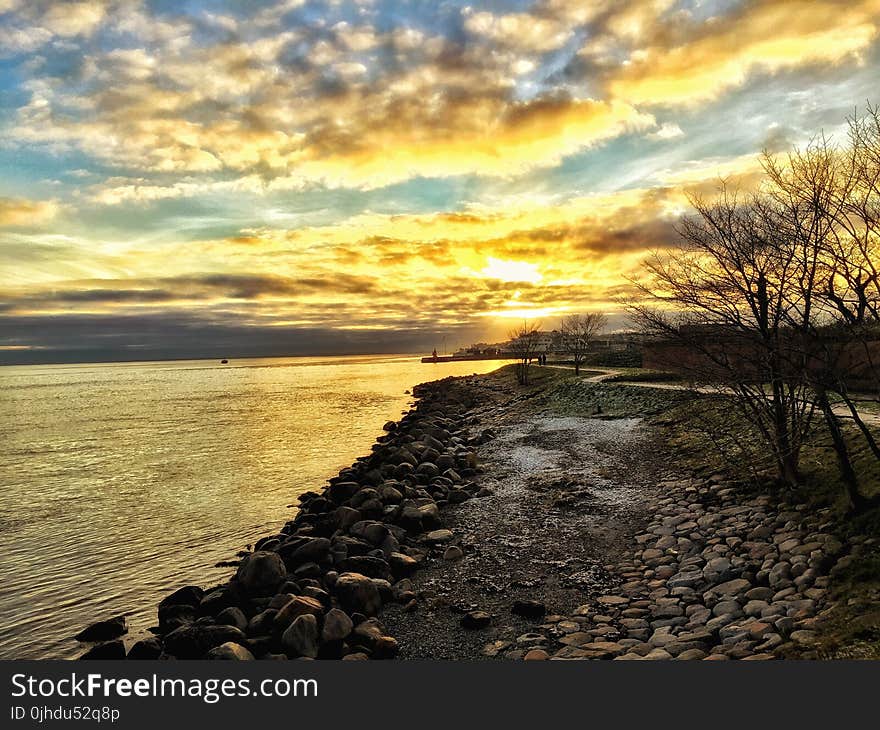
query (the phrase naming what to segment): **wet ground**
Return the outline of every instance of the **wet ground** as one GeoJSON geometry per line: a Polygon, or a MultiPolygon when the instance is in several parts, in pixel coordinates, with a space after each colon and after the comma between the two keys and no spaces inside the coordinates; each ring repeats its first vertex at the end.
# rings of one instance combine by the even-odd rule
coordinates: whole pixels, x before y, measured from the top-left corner
{"type": "Polygon", "coordinates": [[[615,585],[603,566],[615,560],[624,550],[630,537],[647,521],[643,501],[655,489],[658,460],[650,432],[639,418],[606,419],[555,415],[540,389],[512,400],[488,378],[473,383],[483,394],[483,405],[475,410],[477,431],[490,427],[496,436],[478,449],[484,473],[479,483],[495,491],[493,496],[476,499],[444,510],[444,522],[454,532],[465,557],[455,563],[436,556],[412,581],[420,598],[417,609],[408,613],[399,606],[387,607],[382,619],[402,646],[401,658],[485,659],[484,647],[495,640],[514,639],[534,627],[535,621],[514,616],[510,609],[517,598],[545,602],[549,614],[570,614],[590,596],[600,595],[615,585]],[[479,630],[464,630],[459,623],[464,612],[477,609],[493,614],[492,626],[479,630]]]}

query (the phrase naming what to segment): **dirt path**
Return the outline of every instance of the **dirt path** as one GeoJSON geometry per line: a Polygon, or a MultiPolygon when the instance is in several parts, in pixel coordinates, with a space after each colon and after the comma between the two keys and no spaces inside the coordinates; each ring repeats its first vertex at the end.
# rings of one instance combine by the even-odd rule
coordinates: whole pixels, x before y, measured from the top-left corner
{"type": "Polygon", "coordinates": [[[478,429],[492,428],[496,436],[478,450],[485,473],[479,483],[495,491],[493,496],[470,501],[445,511],[447,524],[464,552],[464,558],[454,562],[437,557],[413,578],[414,590],[421,596],[416,610],[408,613],[396,605],[383,613],[383,620],[402,646],[402,658],[432,658],[455,659],[484,658],[484,647],[493,641],[515,639],[535,626],[535,622],[511,614],[512,603],[519,598],[544,602],[550,614],[572,613],[588,596],[602,594],[613,584],[603,566],[621,555],[630,536],[647,520],[643,505],[657,481],[656,468],[644,454],[651,453],[650,436],[640,419],[602,419],[556,416],[541,406],[540,397],[530,403],[484,406],[478,413],[478,429]],[[490,628],[467,631],[459,626],[463,613],[477,608],[494,615],[490,628]]]}

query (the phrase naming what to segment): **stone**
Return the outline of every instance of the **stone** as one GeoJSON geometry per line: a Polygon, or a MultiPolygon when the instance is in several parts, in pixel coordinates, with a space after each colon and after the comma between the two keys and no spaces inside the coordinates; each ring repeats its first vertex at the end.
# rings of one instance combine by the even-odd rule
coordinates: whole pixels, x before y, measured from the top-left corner
{"type": "Polygon", "coordinates": [[[742,594],[752,587],[750,581],[743,578],[737,578],[725,582],[712,587],[706,592],[720,596],[732,596],[742,594]]]}
{"type": "Polygon", "coordinates": [[[240,644],[233,642],[226,642],[206,652],[205,659],[214,660],[254,660],[255,658],[249,650],[240,644]]]}
{"type": "Polygon", "coordinates": [[[543,649],[535,648],[528,651],[523,658],[524,660],[529,661],[544,660],[548,660],[551,656],[543,649]]]}
{"type": "Polygon", "coordinates": [[[314,598],[306,596],[294,596],[279,609],[274,619],[274,625],[282,630],[289,626],[298,616],[309,614],[315,616],[316,619],[322,616],[324,612],[324,608],[320,601],[314,598]]]}
{"type": "Polygon", "coordinates": [[[264,596],[273,595],[275,590],[288,573],[281,557],[276,552],[257,551],[243,559],[236,573],[236,580],[241,586],[245,592],[253,596],[264,596]]]}
{"type": "Polygon", "coordinates": [[[397,579],[411,575],[417,568],[419,564],[417,560],[405,554],[398,552],[392,552],[388,558],[388,564],[393,575],[397,579]]]}
{"type": "Polygon", "coordinates": [[[281,644],[288,656],[316,658],[319,650],[318,625],[316,617],[312,614],[303,614],[298,616],[287,628],[282,635],[281,644]]]}
{"type": "Polygon", "coordinates": [[[229,607],[224,609],[217,615],[216,620],[217,624],[229,625],[234,626],[243,631],[248,627],[248,620],[242,610],[237,607],[229,607]]]}
{"type": "Polygon", "coordinates": [[[538,619],[546,614],[546,606],[541,602],[534,600],[516,600],[511,609],[512,613],[527,618],[534,619],[538,619]]]}
{"type": "Polygon", "coordinates": [[[382,599],[378,587],[366,576],[356,573],[342,573],[338,577],[334,587],[334,591],[342,609],[350,614],[356,612],[369,616],[375,616],[382,608],[382,599]]]}
{"type": "Polygon", "coordinates": [[[99,643],[92,647],[78,658],[81,660],[120,660],[126,658],[125,646],[121,639],[117,639],[99,643]]]}
{"type": "Polygon", "coordinates": [[[483,611],[475,610],[476,611],[471,611],[463,615],[460,621],[460,625],[465,629],[474,630],[481,629],[489,626],[492,619],[491,615],[483,611]]]}
{"type": "Polygon", "coordinates": [[[628,598],[622,596],[610,595],[600,596],[597,601],[605,606],[610,606],[619,607],[627,604],[630,602],[628,598]]]}
{"type": "Polygon", "coordinates": [[[200,587],[188,585],[177,590],[162,600],[159,605],[160,611],[163,606],[180,605],[186,605],[194,607],[198,607],[204,596],[204,592],[200,587]]]}
{"type": "Polygon", "coordinates": [[[149,637],[135,643],[128,652],[127,659],[136,660],[153,660],[158,659],[162,652],[162,646],[160,640],[156,637],[149,637]]]}
{"type": "Polygon", "coordinates": [[[340,568],[343,572],[360,574],[372,578],[391,579],[392,573],[387,561],[381,558],[369,555],[363,555],[346,558],[340,565],[340,568]]]}
{"type": "Polygon", "coordinates": [[[815,631],[807,630],[794,630],[790,635],[791,640],[798,644],[812,644],[816,642],[817,638],[817,634],[815,631]]]}
{"type": "Polygon", "coordinates": [[[290,552],[282,551],[284,558],[289,565],[296,566],[312,562],[319,562],[325,559],[330,553],[331,543],[329,539],[321,537],[308,539],[290,552]]]}
{"type": "Polygon", "coordinates": [[[452,562],[460,560],[464,557],[464,553],[462,549],[458,546],[454,545],[449,545],[445,550],[443,555],[443,559],[452,562]]]}
{"type": "Polygon", "coordinates": [[[75,636],[75,640],[82,642],[95,642],[108,641],[119,637],[127,633],[128,629],[126,623],[126,617],[121,615],[107,620],[103,620],[92,624],[75,636]]]}
{"type": "Polygon", "coordinates": [[[670,660],[674,657],[662,648],[655,648],[643,657],[643,659],[656,661],[657,660],[670,660]]]}
{"type": "Polygon", "coordinates": [[[208,651],[227,642],[233,642],[246,646],[248,643],[245,634],[240,630],[231,626],[194,624],[178,628],[164,637],[164,648],[167,653],[179,659],[202,659],[208,651]]]}
{"type": "Polygon", "coordinates": [[[451,530],[445,529],[439,529],[428,532],[423,538],[424,542],[430,544],[439,544],[448,542],[452,540],[454,536],[451,530]]]}
{"type": "Polygon", "coordinates": [[[692,648],[680,653],[676,656],[676,660],[681,660],[685,661],[692,660],[701,660],[707,657],[706,652],[698,648],[692,648]]]}
{"type": "Polygon", "coordinates": [[[353,628],[353,623],[350,617],[344,612],[333,607],[326,615],[324,619],[321,636],[324,642],[342,641],[348,637],[353,628]]]}

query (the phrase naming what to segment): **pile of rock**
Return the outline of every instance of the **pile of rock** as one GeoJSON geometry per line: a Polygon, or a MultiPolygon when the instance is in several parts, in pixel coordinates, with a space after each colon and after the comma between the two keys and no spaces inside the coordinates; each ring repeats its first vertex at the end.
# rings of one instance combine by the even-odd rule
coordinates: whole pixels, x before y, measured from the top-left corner
{"type": "MultiPolygon", "coordinates": [[[[279,533],[259,540],[228,583],[206,590],[190,585],[177,590],[160,602],[155,636],[132,645],[127,658],[228,659],[270,659],[303,658],[382,659],[396,656],[398,642],[386,633],[378,617],[384,604],[394,601],[414,608],[417,598],[407,577],[428,557],[448,551],[454,535],[442,526],[441,509],[487,493],[470,480],[478,471],[474,447],[484,436],[470,437],[464,420],[471,396],[451,378],[414,388],[417,405],[397,423],[390,421],[370,453],[339,473],[323,491],[301,494],[299,512],[279,533]]],[[[121,640],[96,645],[83,658],[122,658],[125,654],[121,640]]]]}
{"type": "Polygon", "coordinates": [[[648,506],[655,516],[646,530],[636,536],[633,558],[605,567],[620,578],[619,588],[612,594],[599,596],[567,616],[547,616],[539,629],[503,646],[490,645],[489,652],[510,658],[609,659],[662,659],[751,660],[772,659],[780,654],[808,656],[827,607],[829,575],[847,561],[848,548],[836,537],[830,509],[810,511],[803,505],[793,506],[764,495],[748,494],[716,477],[707,481],[668,481],[660,484],[662,494],[648,506]]]}

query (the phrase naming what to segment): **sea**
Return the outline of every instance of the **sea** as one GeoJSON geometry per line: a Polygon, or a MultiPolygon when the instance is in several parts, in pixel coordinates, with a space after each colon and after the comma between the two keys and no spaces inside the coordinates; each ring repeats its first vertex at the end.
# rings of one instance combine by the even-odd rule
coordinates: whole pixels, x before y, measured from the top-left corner
{"type": "Polygon", "coordinates": [[[327,479],[368,451],[386,421],[396,419],[411,406],[413,385],[447,376],[489,372],[504,363],[485,361],[422,364],[417,357],[402,355],[255,359],[94,364],[13,366],[0,367],[0,659],[74,658],[85,650],[72,637],[95,620],[126,614],[132,637],[144,634],[156,621],[156,605],[168,592],[187,584],[209,586],[226,580],[235,568],[215,567],[279,528],[293,516],[298,494],[323,487],[327,479]]]}

